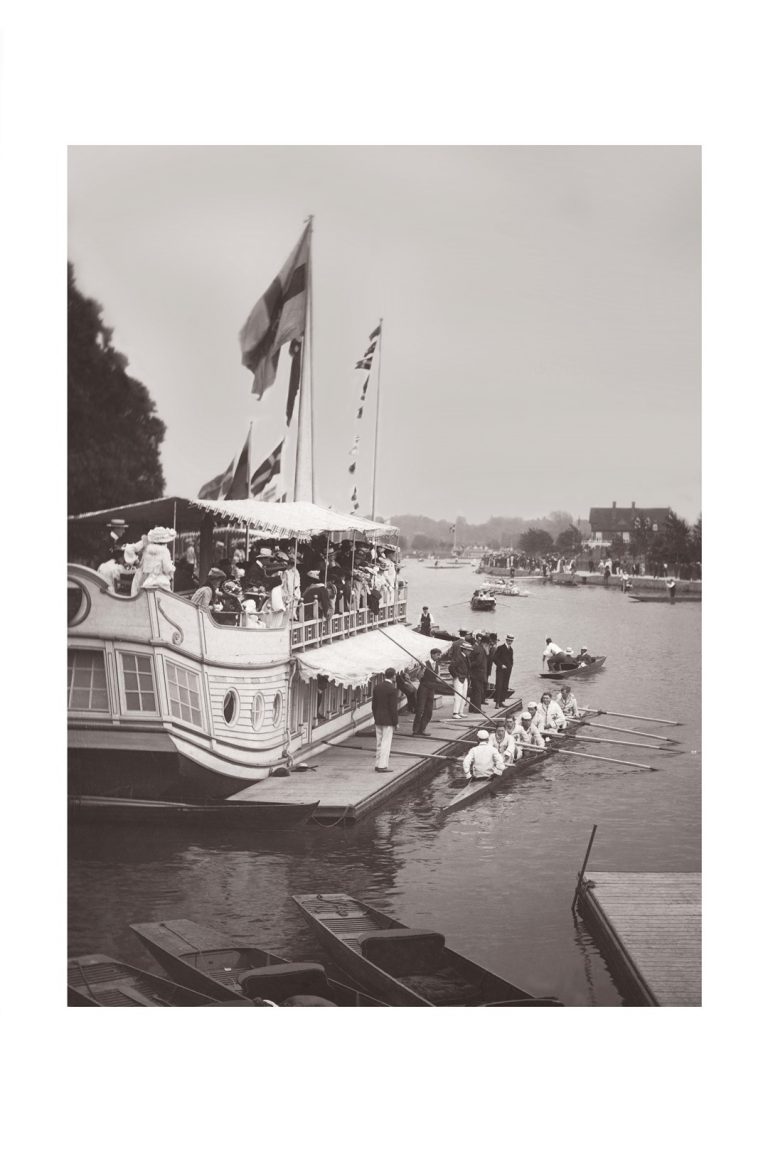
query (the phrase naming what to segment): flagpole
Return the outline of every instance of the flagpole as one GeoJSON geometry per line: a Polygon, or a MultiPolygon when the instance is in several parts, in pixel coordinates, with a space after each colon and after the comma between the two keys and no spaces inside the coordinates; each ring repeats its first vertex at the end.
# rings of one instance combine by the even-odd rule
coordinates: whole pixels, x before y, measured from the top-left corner
{"type": "Polygon", "coordinates": [[[313,343],[312,266],[311,251],[312,247],[313,215],[308,217],[307,284],[307,309],[308,317],[302,345],[301,374],[298,401],[296,451],[294,474],[293,495],[294,502],[300,498],[314,500],[314,417],[312,387],[314,348],[313,343]],[[305,355],[307,340],[309,341],[309,356],[305,355]],[[309,474],[307,478],[307,462],[309,466],[309,474]]]}
{"type": "Polygon", "coordinates": [[[375,519],[376,501],[377,471],[380,414],[381,402],[381,370],[383,335],[383,318],[379,319],[379,328],[377,378],[377,396],[373,464],[371,519],[375,519]]]}
{"type": "MultiPolygon", "coordinates": [[[[252,420],[249,425],[247,453],[247,469],[246,467],[247,479],[246,483],[247,489],[247,499],[251,499],[251,479],[252,475],[251,460],[252,420]]],[[[245,564],[247,569],[250,549],[249,546],[249,521],[246,522],[245,546],[245,564]]]]}

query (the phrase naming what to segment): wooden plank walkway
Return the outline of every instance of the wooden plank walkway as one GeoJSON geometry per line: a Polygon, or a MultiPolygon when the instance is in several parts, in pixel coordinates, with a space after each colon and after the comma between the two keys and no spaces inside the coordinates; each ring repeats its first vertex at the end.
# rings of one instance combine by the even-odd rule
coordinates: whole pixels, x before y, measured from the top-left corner
{"type": "Polygon", "coordinates": [[[579,907],[605,950],[605,957],[620,987],[633,1003],[657,1006],[701,1006],[701,873],[621,872],[586,872],[579,898],[579,907]]]}
{"type": "MultiPolygon", "coordinates": [[[[441,742],[411,736],[413,715],[401,712],[399,726],[393,740],[389,775],[374,772],[375,739],[360,732],[348,735],[339,743],[304,758],[315,767],[315,771],[295,771],[288,776],[270,776],[229,798],[235,800],[255,799],[271,802],[312,803],[321,800],[314,817],[328,823],[357,821],[427,772],[448,768],[444,760],[434,759],[435,755],[464,755],[469,749],[457,742],[489,724],[483,717],[464,718],[464,722],[451,720],[451,698],[443,697],[445,703],[434,711],[428,730],[432,737],[439,737],[441,742]],[[394,755],[397,751],[419,754],[415,757],[394,755]]],[[[503,709],[496,710],[492,701],[483,707],[488,716],[501,718],[522,708],[522,699],[512,698],[503,709]]],[[[363,731],[374,731],[369,724],[363,731]]]]}

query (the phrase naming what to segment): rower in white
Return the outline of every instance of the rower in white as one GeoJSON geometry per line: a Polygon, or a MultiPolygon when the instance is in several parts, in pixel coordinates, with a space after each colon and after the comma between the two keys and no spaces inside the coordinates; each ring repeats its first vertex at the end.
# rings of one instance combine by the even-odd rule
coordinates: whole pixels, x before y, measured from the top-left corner
{"type": "Polygon", "coordinates": [[[489,733],[485,730],[480,730],[477,735],[478,744],[468,752],[463,761],[464,775],[469,779],[487,779],[496,775],[502,775],[504,764],[501,756],[494,746],[489,743],[489,733]]]}
{"type": "Polygon", "coordinates": [[[567,728],[566,718],[559,704],[552,700],[551,693],[546,692],[541,695],[541,700],[533,720],[535,726],[544,733],[550,733],[562,731],[567,728]]]}
{"type": "Polygon", "coordinates": [[[513,736],[515,744],[514,759],[519,759],[523,757],[522,745],[545,748],[545,741],[540,731],[532,723],[533,717],[531,712],[526,710],[520,716],[519,724],[514,727],[513,736]]]}
{"type": "Polygon", "coordinates": [[[560,707],[565,717],[569,719],[578,719],[581,715],[577,700],[569,685],[563,684],[555,701],[560,707]]]}

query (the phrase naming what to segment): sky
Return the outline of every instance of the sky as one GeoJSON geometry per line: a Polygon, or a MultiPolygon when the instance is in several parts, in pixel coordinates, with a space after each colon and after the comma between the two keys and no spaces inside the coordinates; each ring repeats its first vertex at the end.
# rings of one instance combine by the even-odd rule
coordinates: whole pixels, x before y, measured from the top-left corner
{"type": "MultiPolygon", "coordinates": [[[[129,371],[147,386],[167,429],[162,455],[167,494],[193,495],[239,452],[252,420],[255,456],[263,459],[274,446],[281,396],[253,397],[250,373],[241,365],[238,333],[251,308],[285,261],[309,213],[314,216],[313,269],[316,499],[343,511],[351,510],[350,453],[363,374],[353,368],[382,316],[381,417],[376,513],[385,516],[410,513],[480,522],[492,515],[533,517],[562,509],[584,519],[593,505],[669,506],[690,520],[701,513],[700,151],[697,147],[589,146],[91,147],[69,148],[69,253],[81,291],[101,302],[116,347],[129,358],[129,371]]],[[[368,393],[358,476],[361,514],[369,514],[374,394],[368,393]]]]}

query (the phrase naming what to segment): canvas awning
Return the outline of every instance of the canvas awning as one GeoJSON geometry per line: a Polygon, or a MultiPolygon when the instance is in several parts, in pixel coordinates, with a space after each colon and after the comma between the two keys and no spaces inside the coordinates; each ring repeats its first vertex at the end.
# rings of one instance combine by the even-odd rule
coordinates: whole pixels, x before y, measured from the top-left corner
{"type": "Polygon", "coordinates": [[[199,530],[207,513],[213,514],[214,518],[248,526],[252,537],[307,540],[322,533],[337,533],[349,536],[356,535],[372,540],[398,537],[398,530],[393,526],[338,512],[307,502],[273,502],[253,500],[212,501],[169,496],[157,499],[119,506],[69,517],[71,524],[106,524],[113,518],[125,519],[131,527],[140,524],[176,527],[178,531],[199,530]]]}
{"type": "Polygon", "coordinates": [[[421,661],[428,659],[431,649],[436,648],[445,653],[452,643],[417,633],[401,623],[340,641],[328,646],[296,654],[301,679],[308,681],[321,675],[338,684],[351,687],[364,686],[375,674],[382,674],[387,667],[394,667],[396,671],[402,671],[421,661]]]}

